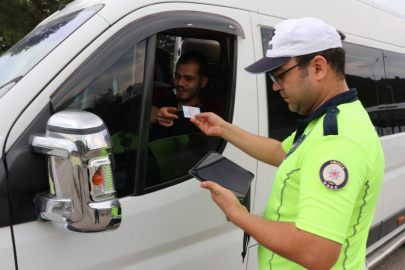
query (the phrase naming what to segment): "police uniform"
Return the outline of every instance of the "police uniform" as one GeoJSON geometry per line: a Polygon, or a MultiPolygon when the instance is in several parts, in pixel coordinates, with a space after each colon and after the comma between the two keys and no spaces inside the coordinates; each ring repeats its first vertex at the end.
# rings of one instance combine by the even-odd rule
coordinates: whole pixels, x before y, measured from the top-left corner
{"type": "MultiPolygon", "coordinates": [[[[282,143],[283,150],[288,154],[279,167],[264,215],[266,219],[284,222],[293,222],[299,229],[342,244],[342,248],[338,260],[332,269],[342,269],[359,270],[363,269],[366,250],[366,244],[369,230],[382,184],[384,169],[384,156],[378,137],[367,113],[359,100],[355,88],[334,97],[325,103],[312,114],[298,121],[296,131],[282,143]]],[[[303,267],[276,254],[259,245],[258,258],[260,269],[304,269],[303,267]]]]}

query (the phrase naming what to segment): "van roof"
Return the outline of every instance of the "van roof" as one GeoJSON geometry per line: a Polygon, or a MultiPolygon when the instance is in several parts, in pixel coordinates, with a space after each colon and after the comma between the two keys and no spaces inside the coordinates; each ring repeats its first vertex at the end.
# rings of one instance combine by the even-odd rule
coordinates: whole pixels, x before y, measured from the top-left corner
{"type": "Polygon", "coordinates": [[[56,12],[39,24],[41,25],[70,13],[89,7],[97,5],[104,5],[104,8],[98,13],[106,19],[108,23],[112,24],[114,23],[129,13],[134,11],[140,8],[154,4],[171,3],[177,3],[182,2],[190,4],[190,3],[210,5],[220,6],[258,12],[257,1],[235,0],[223,0],[219,1],[215,0],[178,0],[174,1],[162,0],[122,0],[118,1],[114,0],[76,0],[67,5],[64,9],[56,12]],[[108,16],[103,16],[103,14],[108,14],[108,16]]]}
{"type": "MultiPolygon", "coordinates": [[[[100,13],[109,14],[107,20],[111,25],[127,14],[148,5],[166,3],[179,3],[179,2],[200,4],[221,6],[245,10],[260,13],[259,7],[262,2],[270,2],[274,1],[274,5],[280,4],[280,1],[270,0],[256,0],[252,1],[240,0],[223,0],[219,1],[215,0],[175,0],[177,1],[169,0],[122,0],[118,1],[114,0],[76,0],[69,4],[62,10],[56,12],[39,24],[41,25],[55,19],[63,16],[72,12],[92,6],[101,4],[105,6],[100,13]],[[127,12],[122,12],[123,9],[127,12]]],[[[400,17],[405,18],[405,2],[402,0],[353,0],[364,4],[400,17]]]]}

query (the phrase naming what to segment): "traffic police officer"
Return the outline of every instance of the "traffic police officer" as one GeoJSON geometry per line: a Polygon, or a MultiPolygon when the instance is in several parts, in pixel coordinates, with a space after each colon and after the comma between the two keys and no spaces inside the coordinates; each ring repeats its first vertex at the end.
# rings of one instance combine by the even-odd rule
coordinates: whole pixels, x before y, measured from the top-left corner
{"type": "Polygon", "coordinates": [[[304,116],[297,123],[297,129],[292,135],[282,142],[254,135],[228,123],[212,113],[201,113],[191,120],[207,135],[220,136],[253,157],[278,168],[274,183],[263,218],[252,215],[240,204],[232,192],[212,182],[202,182],[201,186],[210,190],[213,200],[224,212],[231,221],[259,241],[258,255],[259,269],[342,269],[363,270],[366,251],[366,242],[382,183],[384,171],[384,158],[379,139],[367,113],[358,99],[356,90],[347,88],[344,73],[345,52],[342,48],[343,34],[339,34],[335,28],[316,18],[304,18],[284,21],[276,25],[271,35],[266,56],[245,69],[253,74],[268,72],[273,82],[273,90],[278,91],[288,105],[289,109],[304,116]]]}

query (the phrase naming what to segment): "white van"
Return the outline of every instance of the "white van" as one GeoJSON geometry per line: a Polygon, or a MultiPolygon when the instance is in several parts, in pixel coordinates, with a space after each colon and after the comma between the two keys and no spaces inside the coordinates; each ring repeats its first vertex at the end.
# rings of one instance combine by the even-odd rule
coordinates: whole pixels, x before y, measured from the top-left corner
{"type": "MultiPolygon", "coordinates": [[[[144,270],[177,269],[258,269],[256,260],[257,242],[250,240],[247,258],[242,263],[243,232],[232,224],[212,201],[207,191],[201,189],[198,181],[187,174],[192,165],[210,150],[216,150],[255,174],[251,192],[250,212],[262,217],[277,168],[259,162],[222,140],[195,133],[153,141],[149,119],[152,104],[169,91],[174,64],[182,53],[193,50],[205,53],[209,62],[209,83],[202,93],[203,103],[212,111],[249,132],[282,140],[294,131],[297,115],[291,113],[265,74],[250,75],[243,68],[263,57],[272,27],[284,19],[313,16],[323,19],[346,35],[345,47],[347,55],[346,73],[349,86],[357,89],[361,101],[366,108],[405,103],[405,6],[402,1],[386,0],[283,0],[221,0],[168,1],[158,0],[76,0],[44,21],[25,38],[0,58],[0,269],[139,269],[144,270]]],[[[372,266],[405,241],[405,182],[404,129],[399,129],[393,134],[380,137],[387,158],[384,182],[367,244],[368,266],[372,266]]],[[[378,128],[391,127],[392,118],[379,119],[378,128]]],[[[395,119],[396,125],[403,126],[402,119],[395,119]]]]}

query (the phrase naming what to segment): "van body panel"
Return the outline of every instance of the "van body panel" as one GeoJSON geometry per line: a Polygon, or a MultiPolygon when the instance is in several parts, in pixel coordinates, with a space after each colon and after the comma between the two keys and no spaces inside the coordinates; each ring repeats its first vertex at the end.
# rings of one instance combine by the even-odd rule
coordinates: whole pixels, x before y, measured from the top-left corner
{"type": "Polygon", "coordinates": [[[5,269],[15,269],[13,246],[10,224],[9,194],[7,185],[8,185],[4,166],[3,159],[0,158],[0,240],[0,257],[1,267],[5,269]]]}
{"type": "Polygon", "coordinates": [[[373,0],[359,0],[357,1],[362,2],[371,6],[374,6],[374,4],[373,0]]]}
{"type": "MultiPolygon", "coordinates": [[[[167,2],[167,4],[174,1],[144,0],[137,1],[125,0],[121,0],[119,5],[117,5],[117,2],[113,0],[105,0],[106,8],[100,11],[100,15],[104,17],[108,22],[112,24],[118,20],[122,18],[122,10],[134,11],[140,8],[167,2]]],[[[228,7],[235,9],[248,10],[253,11],[257,11],[257,5],[255,1],[251,2],[247,2],[243,0],[237,0],[235,1],[227,0],[219,2],[214,0],[203,1],[201,0],[199,1],[193,1],[194,4],[200,4],[215,8],[228,7]]],[[[182,0],[180,1],[176,1],[179,5],[184,6],[190,3],[189,1],[182,0]]]]}
{"type": "Polygon", "coordinates": [[[405,47],[401,47],[390,44],[388,44],[384,43],[384,47],[382,48],[386,51],[399,53],[404,54],[405,54],[405,47]]]}
{"type": "Polygon", "coordinates": [[[377,22],[375,18],[375,13],[373,7],[355,0],[331,1],[323,1],[321,2],[316,0],[304,1],[299,1],[289,0],[280,2],[278,1],[258,0],[260,13],[278,18],[288,19],[304,17],[317,17],[334,26],[342,32],[376,40],[382,40],[381,33],[375,29],[377,29],[377,22]]]}
{"type": "MultiPolygon", "coordinates": [[[[149,6],[164,3],[179,3],[182,5],[190,3],[190,1],[183,0],[174,2],[170,0],[163,1],[157,0],[139,0],[141,1],[123,0],[118,1],[110,0],[76,0],[68,5],[63,9],[55,13],[41,23],[41,25],[45,23],[75,11],[91,6],[100,4],[105,5],[103,9],[99,14],[107,20],[111,24],[113,24],[135,10],[149,6]]],[[[234,0],[236,1],[227,0],[219,2],[212,0],[205,1],[201,0],[192,2],[196,4],[201,4],[209,6],[222,7],[229,7],[234,9],[238,9],[258,12],[257,1],[249,2],[241,0],[234,0]]]]}
{"type": "MultiPolygon", "coordinates": [[[[118,230],[102,234],[67,234],[58,230],[49,222],[44,223],[36,221],[15,225],[16,247],[21,269],[29,268],[36,269],[70,269],[212,269],[246,269],[246,263],[241,263],[243,232],[231,223],[212,201],[207,191],[200,188],[199,181],[192,179],[173,186],[141,196],[120,198],[123,222],[118,230]],[[70,262],[61,264],[60,257],[54,255],[55,250],[70,262]],[[51,254],[45,261],[44,254],[51,254]]],[[[82,51],[47,84],[45,88],[28,107],[17,122],[12,131],[13,136],[18,136],[49,101],[49,97],[57,91],[62,83],[81,67],[88,58],[94,56],[99,48],[116,33],[128,24],[151,14],[174,10],[196,10],[232,18],[240,24],[247,38],[237,37],[237,66],[236,93],[234,107],[233,123],[254,134],[258,133],[257,89],[255,77],[245,72],[243,68],[254,61],[252,36],[249,11],[195,4],[175,4],[152,5],[133,12],[107,30],[82,51]]],[[[257,161],[228,143],[222,154],[252,172],[256,172],[257,161]]],[[[89,28],[82,35],[90,34],[89,28]]]]}
{"type": "Polygon", "coordinates": [[[391,232],[387,235],[381,238],[376,242],[367,248],[367,254],[369,254],[373,252],[374,251],[378,250],[378,248],[388,241],[393,238],[405,229],[405,225],[403,224],[396,229],[391,232]]]}
{"type": "MultiPolygon", "coordinates": [[[[262,82],[261,77],[256,75],[256,80],[258,87],[258,104],[257,108],[258,112],[258,134],[261,136],[268,137],[268,130],[267,101],[265,87],[260,87],[262,82]]],[[[254,190],[254,195],[253,199],[251,203],[252,205],[251,212],[257,215],[262,216],[264,212],[264,209],[262,204],[256,202],[259,196],[260,191],[265,190],[269,191],[268,182],[269,184],[270,180],[267,174],[261,175],[260,172],[260,167],[264,165],[265,166],[269,166],[266,164],[262,164],[262,162],[258,161],[258,168],[256,177],[256,181],[252,183],[252,190],[254,190]]],[[[256,41],[261,39],[260,34],[260,29],[256,26],[259,25],[259,14],[251,12],[250,15],[251,16],[252,32],[254,43],[254,54],[256,59],[263,57],[262,52],[261,43],[256,41]]]]}
{"type": "Polygon", "coordinates": [[[54,113],[49,102],[36,116],[33,122],[27,127],[7,153],[6,158],[10,185],[11,203],[11,208],[13,215],[12,225],[14,225],[26,222],[37,221],[38,217],[35,212],[33,197],[37,190],[45,190],[49,187],[48,170],[47,162],[45,157],[40,155],[31,153],[30,149],[26,146],[32,134],[41,134],[46,127],[49,119],[54,113]],[[24,170],[21,169],[23,166],[24,170]]]}
{"type": "Polygon", "coordinates": [[[391,14],[402,18],[405,18],[405,5],[403,1],[399,0],[373,0],[373,4],[375,8],[380,10],[391,14]]]}
{"type": "Polygon", "coordinates": [[[402,34],[398,34],[398,29],[402,29],[405,25],[404,14],[402,18],[396,15],[377,9],[375,10],[378,24],[378,31],[383,36],[381,37],[386,43],[402,47],[405,47],[405,38],[402,34]]]}
{"type": "MultiPolygon", "coordinates": [[[[273,184],[275,172],[276,172],[277,168],[259,161],[258,160],[258,165],[256,178],[257,180],[252,184],[254,188],[255,194],[252,204],[252,213],[258,216],[263,217],[264,212],[271,189],[273,184]]],[[[258,117],[259,131],[260,136],[268,137],[269,131],[268,113],[267,94],[266,83],[265,76],[257,75],[256,78],[258,90],[258,109],[259,113],[258,117]]],[[[281,20],[265,16],[252,12],[251,15],[252,30],[254,42],[254,50],[255,60],[261,59],[264,55],[261,40],[261,27],[263,24],[261,20],[263,17],[268,18],[275,24],[281,20]]],[[[256,256],[257,246],[254,249],[250,248],[249,255],[249,269],[258,269],[251,265],[251,264],[255,265],[256,261],[256,256]]],[[[252,237],[248,246],[255,246],[258,242],[252,237]]]]}
{"type": "MultiPolygon", "coordinates": [[[[29,103],[36,99],[36,97],[52,79],[94,39],[109,26],[106,21],[96,14],[85,23],[41,61],[8,92],[0,99],[0,109],[1,107],[0,121],[2,124],[2,128],[0,131],[0,153],[2,150],[5,139],[13,123],[24,110],[29,103]]],[[[7,143],[6,150],[8,150],[29,123],[35,118],[36,114],[32,114],[24,118],[17,119],[24,122],[23,126],[17,125],[8,138],[7,143]]],[[[49,98],[38,100],[43,106],[49,102],[49,98]]]]}
{"type": "Polygon", "coordinates": [[[384,50],[383,49],[388,45],[384,43],[379,41],[367,39],[359,36],[357,36],[350,34],[346,34],[345,33],[346,37],[344,42],[363,46],[375,48],[384,50]]]}
{"type": "Polygon", "coordinates": [[[380,239],[380,237],[382,226],[382,222],[378,222],[377,224],[371,226],[370,228],[369,235],[367,241],[367,245],[368,247],[372,245],[380,239]]]}
{"type": "Polygon", "coordinates": [[[405,200],[402,190],[405,190],[405,181],[402,180],[405,178],[405,157],[401,154],[405,149],[405,135],[402,133],[381,137],[381,143],[383,147],[386,161],[386,165],[383,188],[382,191],[384,200],[381,221],[404,208],[405,200]]]}
{"type": "Polygon", "coordinates": [[[232,265],[232,269],[244,269],[245,267],[241,262],[240,253],[242,245],[242,232],[230,222],[228,222],[222,212],[211,201],[210,197],[200,188],[198,180],[190,181],[157,192],[142,196],[120,199],[123,211],[122,217],[124,221],[116,232],[97,234],[68,234],[58,230],[50,223],[32,222],[14,226],[19,264],[20,269],[54,269],[56,265],[58,269],[151,269],[207,269],[207,264],[212,269],[226,269],[226,265],[232,265]],[[53,255],[44,260],[44,254],[54,254],[55,250],[60,251],[69,263],[60,263],[60,257],[53,255]]]}
{"type": "Polygon", "coordinates": [[[246,270],[258,270],[259,268],[257,257],[258,244],[257,246],[257,244],[249,248],[248,259],[248,265],[246,270]]]}
{"type": "Polygon", "coordinates": [[[13,246],[10,227],[8,226],[0,228],[0,240],[1,238],[0,245],[0,255],[1,265],[3,269],[15,269],[15,263],[14,259],[15,259],[13,250],[13,246]]]}
{"type": "Polygon", "coordinates": [[[9,226],[11,224],[10,217],[9,195],[8,181],[4,164],[4,160],[0,158],[0,228],[9,226]]]}

